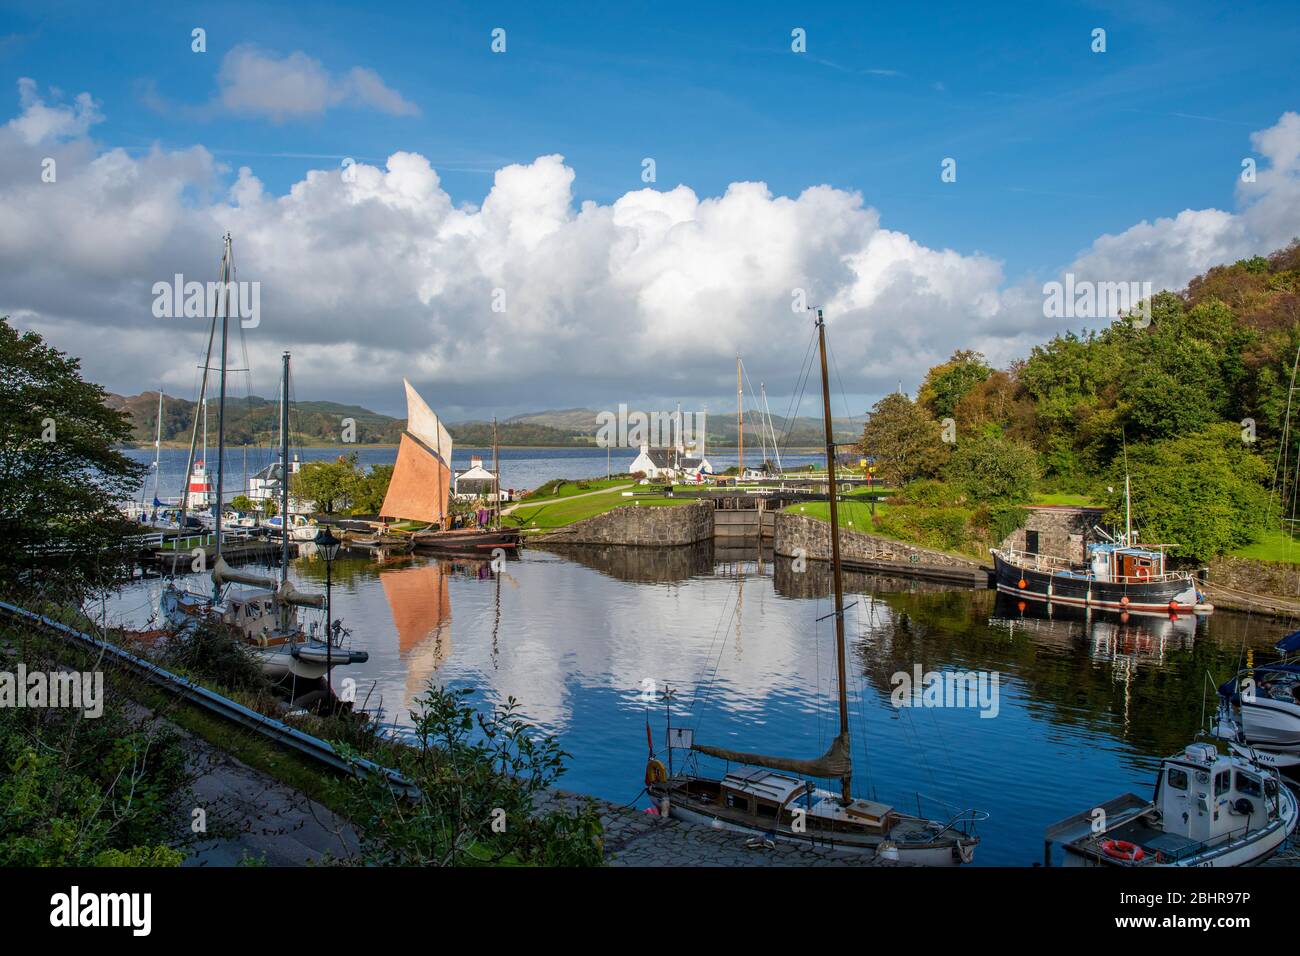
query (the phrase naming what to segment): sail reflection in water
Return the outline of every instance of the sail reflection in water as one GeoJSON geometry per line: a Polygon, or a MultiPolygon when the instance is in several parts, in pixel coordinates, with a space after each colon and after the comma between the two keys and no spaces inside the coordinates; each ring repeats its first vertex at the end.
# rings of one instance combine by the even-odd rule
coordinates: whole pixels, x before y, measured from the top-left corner
{"type": "Polygon", "coordinates": [[[405,670],[405,691],[403,712],[410,710],[415,699],[450,655],[452,649],[451,604],[446,571],[441,562],[434,561],[424,565],[380,570],[379,577],[389,608],[399,656],[405,670]]]}

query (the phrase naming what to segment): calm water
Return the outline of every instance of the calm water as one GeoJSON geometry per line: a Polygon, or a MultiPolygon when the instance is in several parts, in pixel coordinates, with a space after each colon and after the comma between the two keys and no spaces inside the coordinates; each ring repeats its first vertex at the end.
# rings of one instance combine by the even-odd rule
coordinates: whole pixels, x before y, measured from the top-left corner
{"type": "MultiPolygon", "coordinates": [[[[590,478],[606,476],[607,458],[605,449],[587,448],[508,448],[499,451],[502,488],[531,489],[557,478],[590,478]]],[[[278,452],[263,446],[249,446],[247,452],[241,447],[226,449],[224,485],[228,497],[243,493],[247,478],[277,458],[278,452]]],[[[336,446],[325,448],[295,448],[290,451],[305,461],[334,460],[340,455],[355,451],[362,465],[393,464],[396,459],[396,446],[350,448],[336,446]]],[[[162,449],[160,457],[159,497],[164,500],[177,498],[182,491],[188,448],[162,449]]],[[[487,467],[491,467],[492,449],[454,446],[452,468],[457,471],[469,469],[471,456],[481,457],[487,467]]],[[[636,450],[612,449],[608,459],[611,473],[626,472],[637,455],[636,450]]],[[[806,452],[791,452],[782,454],[782,463],[787,469],[824,461],[824,455],[806,452]]],[[[706,453],[716,472],[737,464],[736,449],[720,448],[706,453]]],[[[127,449],[126,454],[134,460],[152,466],[154,459],[153,448],[127,449]]],[[[208,448],[209,479],[216,486],[216,448],[208,448]]],[[[146,501],[151,497],[154,485],[152,472],[145,477],[142,492],[146,501]]],[[[761,463],[753,450],[747,450],[746,466],[761,463]]],[[[203,459],[202,449],[196,451],[196,459],[203,459]]]]}
{"type": "MultiPolygon", "coordinates": [[[[485,564],[405,556],[382,564],[345,557],[334,564],[334,607],[371,661],[346,670],[392,722],[404,723],[412,700],[428,680],[477,689],[475,700],[484,705],[515,696],[535,723],[558,735],[571,757],[563,785],[623,803],[635,799],[643,782],[646,717],[660,742],[664,734],[663,704],[643,701],[645,681],[676,689],[673,723],[694,726],[699,741],[805,758],[823,753],[836,731],[832,621],[819,619],[830,611],[828,570],[816,564],[800,575],[786,562],[757,561],[751,551],[729,557],[704,546],[670,551],[606,548],[557,555],[531,550],[495,577],[485,564]]],[[[1159,757],[1183,748],[1199,726],[1207,672],[1223,680],[1248,645],[1261,654],[1282,632],[1277,625],[1227,613],[1179,620],[1119,619],[1111,615],[1032,617],[989,592],[949,591],[922,584],[848,575],[851,696],[856,791],[914,810],[917,792],[954,806],[988,810],[978,863],[1027,865],[1040,859],[1045,825],[1127,790],[1147,795],[1159,757]],[[989,720],[972,709],[893,708],[891,675],[920,663],[925,671],[982,670],[1000,673],[1000,712],[989,720]]],[[[156,603],[160,581],[129,584],[107,607],[110,619],[144,624],[156,603]]],[[[290,575],[300,587],[323,588],[324,563],[305,556],[294,561],[290,575]]]]}

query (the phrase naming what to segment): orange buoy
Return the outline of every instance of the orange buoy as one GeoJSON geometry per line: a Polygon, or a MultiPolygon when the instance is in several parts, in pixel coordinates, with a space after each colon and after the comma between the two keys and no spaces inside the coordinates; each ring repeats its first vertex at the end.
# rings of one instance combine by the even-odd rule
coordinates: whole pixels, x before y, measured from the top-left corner
{"type": "Polygon", "coordinates": [[[1026,588],[1027,584],[1025,579],[1021,578],[1018,582],[1018,588],[1022,589],[1026,588]]]}
{"type": "Polygon", "coordinates": [[[1121,606],[1126,606],[1131,602],[1127,595],[1121,597],[1120,602],[1121,606]]]}
{"type": "Polygon", "coordinates": [[[1145,856],[1144,850],[1135,844],[1127,841],[1117,840],[1105,840],[1100,844],[1102,853],[1110,858],[1126,862],[1140,862],[1145,856]]]}

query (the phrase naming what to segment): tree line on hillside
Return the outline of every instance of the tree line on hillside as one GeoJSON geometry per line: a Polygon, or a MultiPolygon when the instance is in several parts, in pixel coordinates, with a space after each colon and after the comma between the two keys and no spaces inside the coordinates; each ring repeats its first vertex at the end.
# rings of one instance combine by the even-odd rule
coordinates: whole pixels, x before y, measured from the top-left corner
{"type": "Polygon", "coordinates": [[[1200,562],[1248,544],[1289,516],[1296,485],[1296,447],[1281,449],[1293,373],[1300,350],[1300,240],[1277,252],[1210,269],[1180,292],[1162,291],[1153,297],[1148,320],[1136,311],[1101,330],[1058,335],[1006,369],[993,369],[979,352],[960,350],[928,372],[914,400],[899,392],[884,397],[872,408],[861,438],[861,452],[874,458],[884,482],[897,487],[922,480],[942,482],[967,503],[1027,503],[1035,491],[1076,494],[1104,504],[1109,522],[1122,522],[1124,475],[1132,476],[1133,513],[1145,540],[1178,545],[1173,554],[1200,562]]]}

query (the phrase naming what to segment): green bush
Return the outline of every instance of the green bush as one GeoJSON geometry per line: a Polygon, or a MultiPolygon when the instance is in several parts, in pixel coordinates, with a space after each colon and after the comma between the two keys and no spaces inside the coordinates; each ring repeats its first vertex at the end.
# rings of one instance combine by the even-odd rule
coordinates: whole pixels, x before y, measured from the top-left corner
{"type": "MultiPolygon", "coordinates": [[[[362,827],[361,856],[370,865],[598,865],[602,860],[601,823],[590,804],[577,810],[538,810],[534,799],[551,787],[564,771],[564,753],[553,736],[537,734],[513,698],[485,713],[477,712],[466,700],[470,690],[450,690],[430,684],[412,712],[414,745],[391,748],[388,761],[414,781],[421,793],[418,799],[404,802],[379,778],[353,782],[345,792],[349,818],[362,827]]],[[[339,750],[355,759],[359,752],[342,744],[339,750]]]]}

